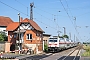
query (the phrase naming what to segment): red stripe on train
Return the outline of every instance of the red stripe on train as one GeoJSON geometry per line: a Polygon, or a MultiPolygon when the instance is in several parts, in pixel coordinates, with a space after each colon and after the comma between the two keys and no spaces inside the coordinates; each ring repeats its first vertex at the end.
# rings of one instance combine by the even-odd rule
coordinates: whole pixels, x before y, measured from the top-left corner
{"type": "Polygon", "coordinates": [[[51,45],[53,44],[48,44],[51,45]]]}
{"type": "Polygon", "coordinates": [[[56,44],[48,44],[51,45],[58,45],[56,44]]]}

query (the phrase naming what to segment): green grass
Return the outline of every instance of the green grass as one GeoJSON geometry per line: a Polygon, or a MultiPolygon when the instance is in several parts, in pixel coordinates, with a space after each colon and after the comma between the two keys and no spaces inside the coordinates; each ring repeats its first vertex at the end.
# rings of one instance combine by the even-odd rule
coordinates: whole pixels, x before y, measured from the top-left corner
{"type": "Polygon", "coordinates": [[[84,50],[85,50],[87,51],[83,53],[82,56],[90,56],[90,45],[85,45],[83,46],[84,50]]]}

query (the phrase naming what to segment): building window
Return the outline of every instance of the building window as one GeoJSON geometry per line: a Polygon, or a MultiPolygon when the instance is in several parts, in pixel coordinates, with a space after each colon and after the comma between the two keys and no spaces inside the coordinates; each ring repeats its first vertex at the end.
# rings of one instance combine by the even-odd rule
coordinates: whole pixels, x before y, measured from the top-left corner
{"type": "Polygon", "coordinates": [[[27,39],[28,40],[32,40],[32,34],[28,34],[26,35],[27,39]]]}

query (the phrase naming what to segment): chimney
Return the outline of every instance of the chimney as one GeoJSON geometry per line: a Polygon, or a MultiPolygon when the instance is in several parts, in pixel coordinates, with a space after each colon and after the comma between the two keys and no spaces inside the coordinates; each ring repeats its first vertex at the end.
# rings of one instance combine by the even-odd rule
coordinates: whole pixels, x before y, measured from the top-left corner
{"type": "Polygon", "coordinates": [[[20,19],[20,22],[24,21],[23,20],[22,16],[20,19]]]}

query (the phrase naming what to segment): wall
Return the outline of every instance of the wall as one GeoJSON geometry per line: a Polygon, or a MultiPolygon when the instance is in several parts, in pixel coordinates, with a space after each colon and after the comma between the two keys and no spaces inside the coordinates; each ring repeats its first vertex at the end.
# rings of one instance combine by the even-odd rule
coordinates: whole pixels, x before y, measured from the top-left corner
{"type": "Polygon", "coordinates": [[[43,36],[43,40],[45,44],[49,44],[48,43],[49,36],[43,36]]]}
{"type": "MultiPolygon", "coordinates": [[[[28,30],[27,30],[24,35],[24,43],[29,44],[36,44],[38,41],[38,44],[42,44],[42,37],[38,36],[36,36],[36,31],[28,30]],[[31,40],[27,40],[26,37],[27,34],[32,34],[32,38],[34,39],[31,40]]],[[[39,32],[38,32],[39,34],[41,33],[39,32]]]]}
{"type": "Polygon", "coordinates": [[[44,49],[44,44],[48,44],[48,40],[50,36],[45,36],[47,35],[44,36],[43,34],[43,51],[44,49]]]}
{"type": "Polygon", "coordinates": [[[14,37],[13,31],[9,31],[8,34],[8,42],[12,44],[15,44],[16,43],[16,39],[14,37]]]}
{"type": "Polygon", "coordinates": [[[6,42],[5,45],[5,52],[10,52],[10,43],[6,42]]]}
{"type": "MultiPolygon", "coordinates": [[[[43,33],[35,30],[26,30],[25,34],[24,32],[24,38],[23,36],[24,42],[23,44],[28,45],[30,48],[32,46],[34,48],[33,51],[36,47],[37,46],[38,47],[38,51],[42,51],[42,46],[43,42],[41,41],[43,41],[43,37],[39,36],[36,35],[37,32],[39,35],[43,33]],[[27,34],[32,34],[32,40],[27,40],[26,37],[27,34]]],[[[16,40],[14,39],[13,32],[10,32],[9,30],[8,35],[8,42],[12,44],[16,44],[15,43],[16,40]],[[12,35],[12,38],[10,38],[10,35],[12,35]]]]}
{"type": "Polygon", "coordinates": [[[0,52],[5,51],[5,42],[0,42],[0,52]]]}
{"type": "Polygon", "coordinates": [[[43,49],[42,42],[43,44],[42,40],[43,42],[43,37],[37,36],[36,33],[40,34],[39,35],[43,33],[39,32],[35,31],[37,30],[27,30],[24,35],[24,43],[28,45],[30,46],[28,47],[32,46],[35,50],[36,47],[38,47],[38,51],[42,51],[43,50],[42,47],[43,49]],[[34,39],[31,40],[27,40],[26,37],[27,34],[32,34],[32,38],[34,39]]]}

